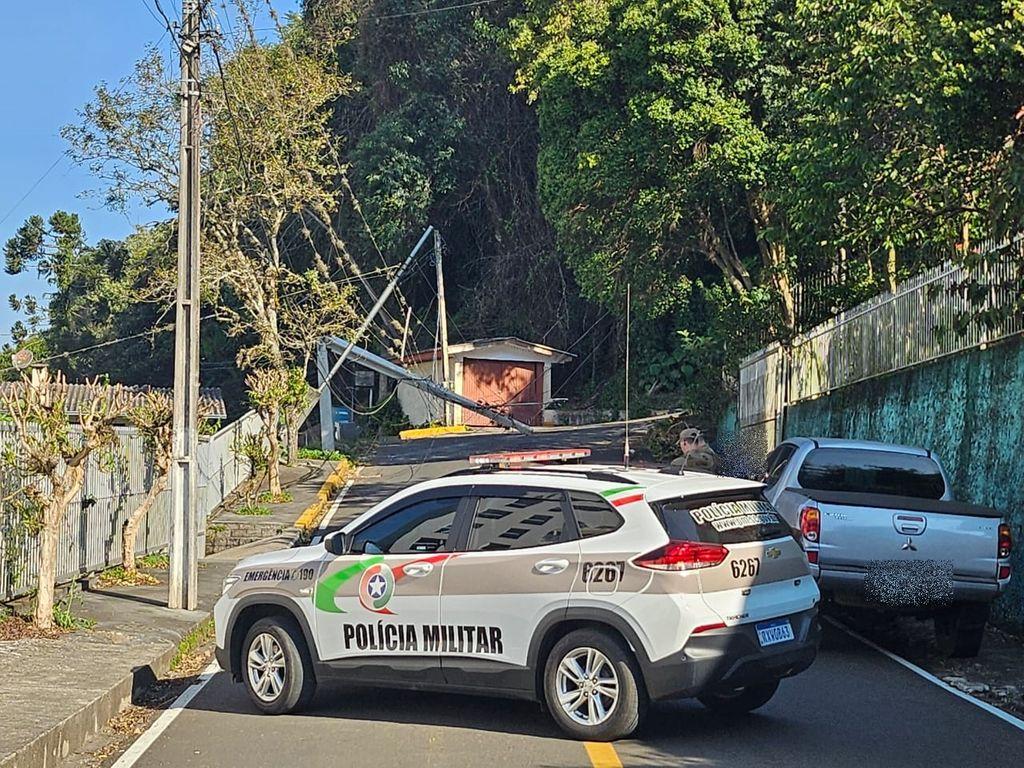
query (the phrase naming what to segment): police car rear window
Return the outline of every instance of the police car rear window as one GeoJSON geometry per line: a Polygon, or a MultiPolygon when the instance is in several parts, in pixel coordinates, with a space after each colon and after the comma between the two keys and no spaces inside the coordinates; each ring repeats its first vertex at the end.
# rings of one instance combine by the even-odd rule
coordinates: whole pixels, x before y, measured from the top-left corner
{"type": "Polygon", "coordinates": [[[657,506],[658,513],[667,532],[672,539],[722,544],[769,540],[791,535],[791,531],[770,503],[761,496],[746,494],[715,498],[669,500],[660,502],[657,506]]]}

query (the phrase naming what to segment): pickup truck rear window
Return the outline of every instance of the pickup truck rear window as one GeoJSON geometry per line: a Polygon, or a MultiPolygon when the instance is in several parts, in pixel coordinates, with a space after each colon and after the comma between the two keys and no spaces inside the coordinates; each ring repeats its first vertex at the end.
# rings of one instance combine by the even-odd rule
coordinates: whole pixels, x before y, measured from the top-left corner
{"type": "Polygon", "coordinates": [[[818,448],[810,452],[804,460],[797,477],[800,487],[813,490],[884,494],[929,499],[940,499],[946,491],[945,482],[937,463],[929,457],[890,451],[837,448],[818,448]]]}
{"type": "Polygon", "coordinates": [[[723,544],[770,540],[792,535],[791,530],[778,514],[772,505],[759,494],[746,494],[717,498],[665,500],[657,504],[656,509],[667,532],[672,539],[710,543],[723,544]]]}

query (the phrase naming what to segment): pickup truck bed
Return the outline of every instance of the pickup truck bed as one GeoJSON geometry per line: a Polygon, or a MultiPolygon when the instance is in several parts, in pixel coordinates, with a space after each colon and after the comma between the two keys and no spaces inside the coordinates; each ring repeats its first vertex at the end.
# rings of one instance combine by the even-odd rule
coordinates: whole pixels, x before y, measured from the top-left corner
{"type": "Polygon", "coordinates": [[[815,506],[821,514],[817,564],[820,587],[844,602],[865,602],[894,610],[918,611],[957,602],[992,601],[999,591],[995,545],[1001,515],[994,509],[955,501],[920,499],[889,495],[787,488],[785,493],[800,497],[802,506],[815,506]]]}
{"type": "Polygon", "coordinates": [[[998,511],[988,507],[954,501],[948,478],[936,454],[924,448],[856,440],[796,437],[783,441],[766,459],[765,494],[800,540],[822,592],[837,601],[881,610],[934,616],[939,647],[949,655],[972,656],[977,654],[990,604],[1006,587],[1011,577],[1010,557],[1012,538],[998,511]]]}

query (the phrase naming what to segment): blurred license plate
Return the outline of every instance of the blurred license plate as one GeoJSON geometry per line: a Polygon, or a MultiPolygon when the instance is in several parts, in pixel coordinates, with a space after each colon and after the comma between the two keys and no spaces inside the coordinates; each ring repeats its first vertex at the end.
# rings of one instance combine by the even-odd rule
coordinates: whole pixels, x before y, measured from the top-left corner
{"type": "Polygon", "coordinates": [[[757,623],[755,627],[758,637],[760,645],[764,647],[796,639],[795,638],[789,619],[782,619],[769,622],[757,623]]]}

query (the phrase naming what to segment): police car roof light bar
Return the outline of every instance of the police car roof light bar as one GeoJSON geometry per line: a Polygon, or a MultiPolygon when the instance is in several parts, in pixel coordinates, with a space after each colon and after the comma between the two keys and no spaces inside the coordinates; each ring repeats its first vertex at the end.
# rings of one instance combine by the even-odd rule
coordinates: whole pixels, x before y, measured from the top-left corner
{"type": "Polygon", "coordinates": [[[547,463],[577,461],[588,457],[592,454],[590,448],[572,448],[570,449],[555,449],[515,452],[500,452],[485,454],[471,455],[468,459],[470,463],[479,466],[506,468],[520,468],[527,464],[547,463]]]}

